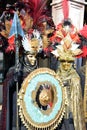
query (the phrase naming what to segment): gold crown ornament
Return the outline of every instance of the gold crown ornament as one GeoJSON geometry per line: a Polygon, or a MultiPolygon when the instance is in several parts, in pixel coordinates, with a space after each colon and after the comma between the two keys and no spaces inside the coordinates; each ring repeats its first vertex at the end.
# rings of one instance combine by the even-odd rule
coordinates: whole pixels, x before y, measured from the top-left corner
{"type": "Polygon", "coordinates": [[[25,35],[22,40],[22,44],[26,54],[35,54],[36,56],[37,52],[38,54],[41,48],[41,45],[39,40],[37,38],[33,37],[34,38],[29,38],[28,35],[25,35]]]}
{"type": "Polygon", "coordinates": [[[82,50],[78,48],[80,44],[76,44],[72,38],[71,37],[69,33],[61,40],[61,41],[59,45],[58,44],[57,49],[52,51],[51,53],[57,57],[57,59],[58,57],[61,62],[61,60],[70,61],[74,61],[76,56],[80,55],[82,52],[82,50]]]}

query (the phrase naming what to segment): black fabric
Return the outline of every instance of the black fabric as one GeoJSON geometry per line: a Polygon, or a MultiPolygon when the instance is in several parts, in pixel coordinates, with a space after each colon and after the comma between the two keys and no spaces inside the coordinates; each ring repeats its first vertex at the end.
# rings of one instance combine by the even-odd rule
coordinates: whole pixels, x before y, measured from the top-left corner
{"type": "Polygon", "coordinates": [[[71,118],[69,119],[63,119],[59,126],[55,129],[57,130],[76,130],[74,128],[73,119],[71,118]]]}
{"type": "MultiPolygon", "coordinates": [[[[35,64],[35,68],[33,65],[33,69],[30,70],[30,69],[27,70],[26,68],[26,64],[29,65],[27,64],[29,63],[25,63],[25,67],[24,64],[22,63],[24,63],[23,59],[24,59],[23,57],[20,63],[19,64],[17,69],[15,66],[14,66],[10,68],[7,74],[3,84],[3,100],[2,111],[2,115],[1,130],[12,130],[12,127],[16,127],[16,84],[18,81],[18,85],[19,89],[20,90],[22,83],[29,73],[35,69],[36,69],[37,66],[35,64]]],[[[22,130],[22,129],[25,130],[26,130],[26,129],[23,125],[19,117],[19,129],[22,130]]],[[[27,66],[29,68],[30,66],[27,66]]]]}

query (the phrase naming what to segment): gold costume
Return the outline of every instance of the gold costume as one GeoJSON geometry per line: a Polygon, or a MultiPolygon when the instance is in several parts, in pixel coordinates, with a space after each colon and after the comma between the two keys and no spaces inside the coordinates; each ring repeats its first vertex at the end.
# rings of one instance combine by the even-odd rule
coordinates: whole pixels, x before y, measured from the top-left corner
{"type": "MultiPolygon", "coordinates": [[[[80,45],[76,43],[76,42],[71,36],[73,33],[69,31],[65,34],[67,35],[61,39],[60,44],[56,47],[58,48],[51,53],[53,54],[59,59],[60,63],[60,65],[57,71],[58,76],[60,77],[64,85],[65,95],[66,101],[65,99],[66,106],[66,110],[64,119],[70,119],[70,115],[71,113],[71,117],[73,120],[74,128],[72,129],[79,130],[86,130],[85,125],[84,115],[84,111],[82,99],[82,94],[80,78],[78,74],[74,68],[73,65],[74,61],[76,56],[80,55],[82,52],[82,50],[78,48],[79,46],[80,45]]],[[[78,33],[74,32],[76,33],[76,36],[78,36],[78,33]]],[[[66,26],[65,27],[69,26],[68,27],[70,28],[70,26],[68,25],[66,26]]],[[[59,37],[59,34],[58,35],[59,37]]]]}
{"type": "Polygon", "coordinates": [[[84,117],[83,108],[82,99],[82,95],[80,83],[80,78],[75,69],[74,70],[72,66],[70,69],[71,70],[65,71],[63,71],[60,67],[57,72],[57,73],[62,80],[65,86],[64,88],[66,92],[66,111],[65,118],[68,118],[70,112],[72,112],[74,123],[75,130],[86,130],[85,126],[84,117]]]}

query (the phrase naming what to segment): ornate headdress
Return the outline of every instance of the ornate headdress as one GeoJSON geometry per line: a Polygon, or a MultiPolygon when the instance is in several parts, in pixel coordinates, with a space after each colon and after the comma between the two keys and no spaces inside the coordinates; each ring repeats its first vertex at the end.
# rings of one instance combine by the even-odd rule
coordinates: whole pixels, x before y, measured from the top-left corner
{"type": "Polygon", "coordinates": [[[26,6],[26,11],[28,12],[28,16],[29,14],[33,19],[33,27],[39,29],[37,30],[42,30],[40,29],[44,28],[43,22],[44,20],[50,24],[52,27],[53,23],[50,12],[47,6],[47,2],[49,2],[47,0],[43,1],[45,0],[22,0],[22,3],[23,1],[26,6]]]}
{"type": "Polygon", "coordinates": [[[76,57],[82,53],[82,51],[79,46],[80,46],[80,39],[78,34],[77,29],[72,23],[70,18],[69,17],[69,11],[68,2],[67,0],[63,0],[62,2],[63,14],[64,18],[62,22],[59,24],[58,24],[55,32],[53,38],[52,36],[52,40],[57,42],[58,44],[57,49],[51,52],[57,57],[59,57],[59,60],[72,61],[74,61],[75,57],[76,57]]]}
{"type": "Polygon", "coordinates": [[[59,57],[59,60],[72,61],[74,61],[75,57],[81,54],[82,52],[82,50],[77,47],[79,47],[79,43],[78,45],[74,40],[74,39],[71,38],[70,33],[66,33],[68,34],[64,37],[62,39],[60,42],[60,44],[58,45],[56,50],[52,51],[53,54],[57,57],[59,57]]]}
{"type": "Polygon", "coordinates": [[[25,35],[22,40],[22,44],[26,54],[28,53],[32,54],[36,54],[39,53],[41,45],[41,44],[38,38],[37,37],[29,38],[29,36],[27,35],[25,35]]]}

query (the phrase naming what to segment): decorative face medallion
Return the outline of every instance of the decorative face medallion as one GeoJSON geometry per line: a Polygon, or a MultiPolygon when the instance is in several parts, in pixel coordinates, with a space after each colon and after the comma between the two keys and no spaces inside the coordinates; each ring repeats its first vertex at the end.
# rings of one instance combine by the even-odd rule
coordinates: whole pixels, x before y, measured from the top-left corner
{"type": "Polygon", "coordinates": [[[18,95],[19,114],[21,119],[23,123],[26,127],[27,128],[31,130],[43,130],[45,129],[50,130],[54,130],[61,121],[63,116],[64,116],[65,107],[64,96],[63,97],[64,93],[62,88],[63,86],[63,85],[60,79],[53,70],[46,68],[39,68],[30,73],[24,81],[18,95]]]}
{"type": "Polygon", "coordinates": [[[55,105],[55,103],[56,103],[58,99],[56,95],[55,97],[54,94],[57,95],[56,91],[56,87],[53,87],[55,86],[51,84],[47,81],[43,82],[39,82],[36,88],[32,93],[32,98],[35,105],[36,106],[40,109],[41,109],[42,112],[44,112],[44,114],[49,114],[52,110],[55,105]]]}
{"type": "Polygon", "coordinates": [[[39,101],[41,105],[45,107],[46,106],[47,107],[51,107],[52,105],[52,93],[51,88],[42,88],[42,89],[39,95],[39,101]],[[51,105],[50,106],[50,104],[51,104],[51,105]]]}

